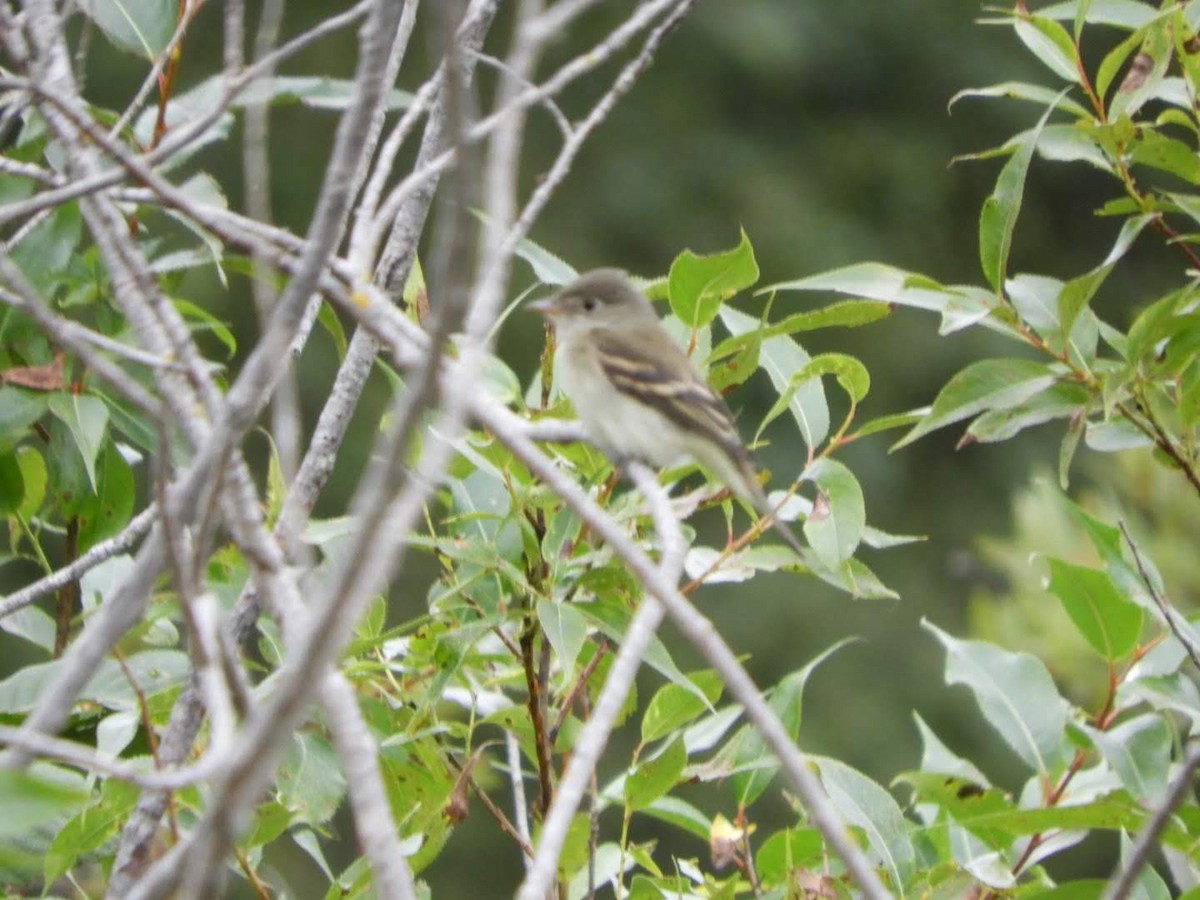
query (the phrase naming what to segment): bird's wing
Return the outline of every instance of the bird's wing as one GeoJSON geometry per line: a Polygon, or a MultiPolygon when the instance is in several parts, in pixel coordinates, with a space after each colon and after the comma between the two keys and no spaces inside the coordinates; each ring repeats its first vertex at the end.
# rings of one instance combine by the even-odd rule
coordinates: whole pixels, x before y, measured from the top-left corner
{"type": "Polygon", "coordinates": [[[622,331],[619,337],[607,329],[597,329],[594,334],[600,368],[618,391],[656,410],[683,429],[703,436],[719,445],[737,460],[748,458],[748,453],[736,428],[731,412],[723,400],[698,374],[690,361],[665,332],[648,331],[633,333],[622,331]]]}

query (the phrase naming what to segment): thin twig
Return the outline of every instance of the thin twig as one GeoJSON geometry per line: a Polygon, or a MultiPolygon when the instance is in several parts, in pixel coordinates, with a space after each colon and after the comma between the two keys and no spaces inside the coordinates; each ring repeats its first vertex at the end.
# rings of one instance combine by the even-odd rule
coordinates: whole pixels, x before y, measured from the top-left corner
{"type": "Polygon", "coordinates": [[[1181,767],[1177,772],[1164,799],[1154,811],[1150,819],[1139,834],[1132,850],[1123,867],[1110,883],[1104,895],[1105,900],[1125,900],[1131,895],[1139,874],[1146,865],[1161,836],[1177,809],[1188,799],[1194,796],[1196,771],[1200,764],[1200,740],[1191,740],[1187,746],[1187,751],[1181,767]]]}
{"type": "Polygon", "coordinates": [[[1200,655],[1191,638],[1183,632],[1176,620],[1177,614],[1167,598],[1160,593],[1143,560],[1139,549],[1123,519],[1117,523],[1130,550],[1142,581],[1153,600],[1160,611],[1170,630],[1183,648],[1196,669],[1200,672],[1200,655]]]}
{"type": "Polygon", "coordinates": [[[148,532],[157,515],[157,506],[151,505],[137,515],[116,535],[92,546],[69,565],[60,568],[38,580],[0,599],[0,619],[25,607],[56,590],[64,584],[78,579],[88,571],[108,559],[130,549],[148,532]]]}

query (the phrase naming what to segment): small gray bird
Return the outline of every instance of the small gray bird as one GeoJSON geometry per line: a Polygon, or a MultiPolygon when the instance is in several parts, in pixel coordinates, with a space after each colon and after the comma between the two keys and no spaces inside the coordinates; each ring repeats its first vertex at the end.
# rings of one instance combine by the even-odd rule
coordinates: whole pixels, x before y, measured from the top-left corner
{"type": "MultiPolygon", "coordinates": [[[[685,457],[693,458],[765,516],[773,518],[773,511],[757,478],[754,461],[737,430],[728,406],[703,378],[661,324],[649,300],[617,269],[597,269],[584,274],[556,295],[528,306],[553,321],[557,340],[556,373],[591,440],[618,465],[628,460],[640,460],[661,468],[685,457]]],[[[799,555],[802,546],[784,523],[773,519],[772,524],[799,555]]]]}

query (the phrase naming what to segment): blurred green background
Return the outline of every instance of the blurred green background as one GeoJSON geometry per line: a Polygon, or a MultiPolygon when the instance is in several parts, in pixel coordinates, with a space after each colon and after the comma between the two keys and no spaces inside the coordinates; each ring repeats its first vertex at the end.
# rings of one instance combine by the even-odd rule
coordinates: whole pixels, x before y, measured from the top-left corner
{"type": "MultiPolygon", "coordinates": [[[[709,0],[666,42],[646,75],[586,148],[530,236],[580,269],[613,264],[643,275],[663,275],[679,250],[709,252],[734,246],[743,227],[755,246],[765,285],[864,260],[880,260],[949,282],[980,282],[976,242],[977,213],[999,169],[999,161],[951,164],[954,157],[996,145],[1038,120],[1041,108],[1015,102],[965,100],[948,112],[948,101],[960,89],[1019,79],[1060,86],[1020,45],[1010,28],[979,25],[980,4],[939,0],[736,0],[709,0]]],[[[773,682],[843,636],[860,637],[819,669],[806,694],[802,740],[805,749],[838,756],[885,784],[919,762],[915,710],[950,744],[1005,787],[1018,788],[1022,774],[964,694],[943,686],[941,653],[919,624],[924,617],[954,634],[967,635],[971,593],[1003,593],[1006,575],[982,564],[978,538],[1010,531],[1014,492],[1054,467],[1062,425],[1051,425],[1004,444],[955,450],[954,428],[890,455],[888,434],[853,445],[840,455],[864,484],[870,523],[889,531],[927,535],[922,543],[864,557],[902,599],[898,602],[857,601],[797,576],[761,577],[745,585],[705,588],[697,598],[762,685],[773,682]]],[[[860,411],[865,418],[926,405],[954,371],[982,355],[1020,353],[980,331],[940,338],[935,318],[900,309],[889,319],[866,328],[801,336],[809,352],[834,349],[861,357],[872,373],[873,390],[860,411]]],[[[1016,236],[1012,270],[1068,277],[1094,265],[1106,253],[1117,227],[1091,213],[1112,194],[1110,185],[1087,171],[1037,160],[1016,236]]],[[[302,230],[310,215],[335,123],[331,114],[288,106],[272,114],[274,204],[280,222],[302,230]]],[[[428,875],[438,896],[458,896],[482,874],[515,873],[519,863],[510,844],[477,809],[428,875]]],[[[1179,269],[1163,250],[1138,248],[1097,299],[1098,312],[1123,327],[1142,300],[1179,269]]],[[[368,397],[319,514],[337,513],[370,448],[385,394],[380,382],[368,397]]],[[[120,105],[144,70],[98,45],[91,59],[90,93],[101,104],[120,105]]],[[[184,89],[219,65],[220,5],[210,3],[184,53],[180,78],[184,89]]],[[[197,277],[185,293],[237,323],[247,347],[254,333],[244,281],[230,291],[197,277]]],[[[318,333],[301,362],[307,417],[316,417],[336,361],[328,340],[318,333]]],[[[319,45],[285,68],[285,74],[350,74],[352,37],[344,34],[319,45]]],[[[590,14],[583,28],[552,48],[543,71],[578,53],[602,26],[627,15],[633,4],[613,0],[590,14]]],[[[504,329],[499,350],[523,375],[533,371],[539,326],[518,316],[504,329]]],[[[546,113],[534,110],[527,142],[526,191],[558,150],[556,132],[546,113]]],[[[238,205],[240,168],[236,142],[207,152],[201,164],[217,173],[238,205]]],[[[803,465],[803,449],[777,442],[761,453],[777,487],[803,465]]],[[[764,386],[753,382],[729,398],[744,423],[756,422],[772,401],[764,386]]],[[[331,9],[327,0],[289,3],[284,32],[292,34],[331,9]]],[[[559,99],[568,116],[582,115],[601,88],[590,78],[559,99]]],[[[422,589],[395,587],[396,619],[408,618],[424,602],[422,589]]],[[[811,294],[781,294],[774,303],[776,316],[825,301],[811,294]]],[[[429,69],[419,46],[406,64],[401,87],[414,88],[429,69]]],[[[1079,484],[1103,469],[1083,453],[1074,471],[1079,484]]],[[[510,297],[533,283],[528,266],[516,264],[510,297]]],[[[510,24],[501,16],[488,47],[502,53],[510,24]]],[[[428,45],[432,37],[426,0],[415,42],[428,45]]],[[[753,312],[763,299],[746,297],[738,304],[753,312]]],[[[495,76],[483,71],[480,89],[490,91],[495,76]]],[[[686,856],[706,853],[695,844],[679,847],[686,856]]],[[[1094,52],[1114,36],[1098,30],[1094,52]]]]}

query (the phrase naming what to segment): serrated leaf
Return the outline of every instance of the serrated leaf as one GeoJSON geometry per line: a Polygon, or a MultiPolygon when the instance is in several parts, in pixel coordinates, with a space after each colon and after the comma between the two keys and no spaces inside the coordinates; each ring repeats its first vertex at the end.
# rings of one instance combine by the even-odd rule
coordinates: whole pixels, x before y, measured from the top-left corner
{"type": "Polygon", "coordinates": [[[853,474],[844,464],[829,458],[823,458],[818,460],[804,472],[802,479],[817,485],[818,495],[811,512],[804,521],[803,531],[812,549],[826,566],[836,567],[854,554],[862,537],[866,523],[865,504],[861,487],[853,474]]]}
{"type": "Polygon", "coordinates": [[[654,757],[641,763],[624,781],[623,792],[626,805],[631,809],[638,810],[649,806],[669,791],[677,783],[687,761],[687,756],[682,738],[673,741],[660,753],[654,757]]]}
{"type": "Polygon", "coordinates": [[[668,276],[668,298],[673,312],[680,321],[694,329],[712,323],[724,301],[758,281],[759,271],[747,234],[742,230],[739,245],[731,250],[704,256],[685,250],[673,260],[668,276]]]}
{"type": "MultiPolygon", "coordinates": [[[[829,424],[829,412],[822,386],[819,381],[809,381],[795,389],[788,406],[807,446],[814,449],[820,445],[828,434],[829,424]]],[[[777,392],[781,394],[788,391],[793,374],[803,369],[812,358],[790,337],[776,336],[763,340],[759,355],[759,364],[768,374],[777,392]]],[[[742,335],[759,328],[759,320],[723,305],[719,313],[722,321],[733,335],[742,335]]]]}
{"type": "Polygon", "coordinates": [[[1140,635],[1144,617],[1140,607],[1120,593],[1107,573],[1099,570],[1079,566],[1051,557],[1048,561],[1051,573],[1048,589],[1059,598],[1072,622],[1094,650],[1110,662],[1123,658],[1134,649],[1140,635]]]}
{"type": "Polygon", "coordinates": [[[60,392],[49,396],[49,409],[67,428],[83,462],[93,493],[97,490],[95,464],[107,430],[108,412],[106,405],[97,397],[60,392]]]}
{"type": "Polygon", "coordinates": [[[938,394],[928,415],[890,449],[898,449],[937,429],[985,411],[1010,408],[1027,400],[1055,383],[1057,377],[1050,372],[1046,364],[1025,359],[988,359],[971,364],[951,378],[938,394]]]}
{"type": "Polygon", "coordinates": [[[957,639],[923,619],[922,626],[941,642],[947,653],[945,676],[947,684],[963,684],[971,690],[985,718],[1022,760],[1042,776],[1048,777],[1062,759],[1064,736],[1070,706],[1060,695],[1043,663],[1029,654],[1006,651],[990,643],[957,639]]]}

